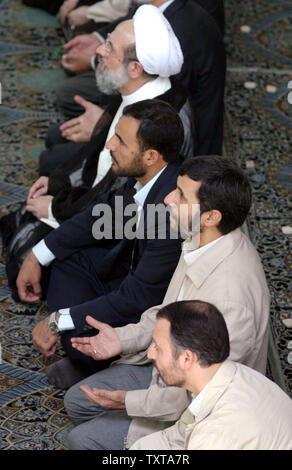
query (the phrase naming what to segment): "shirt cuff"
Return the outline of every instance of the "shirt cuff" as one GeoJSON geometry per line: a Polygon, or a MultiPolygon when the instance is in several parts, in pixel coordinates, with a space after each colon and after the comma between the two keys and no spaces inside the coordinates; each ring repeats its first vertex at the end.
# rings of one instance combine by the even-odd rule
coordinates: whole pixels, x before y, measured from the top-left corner
{"type": "Polygon", "coordinates": [[[51,201],[48,208],[48,218],[41,218],[40,220],[44,223],[45,223],[55,229],[59,227],[60,225],[55,218],[52,211],[52,201],[51,201]]]}
{"type": "Polygon", "coordinates": [[[41,240],[38,244],[33,247],[32,250],[37,259],[42,266],[47,266],[56,258],[54,254],[49,250],[44,241],[45,240],[41,240]]]}
{"type": "Polygon", "coordinates": [[[76,328],[75,327],[70,314],[70,308],[64,308],[66,309],[61,309],[59,310],[60,316],[58,322],[58,327],[60,331],[72,330],[76,328]]]}

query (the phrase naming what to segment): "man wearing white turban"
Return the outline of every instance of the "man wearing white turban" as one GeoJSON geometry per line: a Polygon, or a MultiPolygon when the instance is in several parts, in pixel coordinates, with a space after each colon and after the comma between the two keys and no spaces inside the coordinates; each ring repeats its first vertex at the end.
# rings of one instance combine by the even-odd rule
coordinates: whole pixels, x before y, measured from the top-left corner
{"type": "MultiPolygon", "coordinates": [[[[1,220],[1,231],[5,234],[5,220],[9,229],[12,222],[15,226],[6,240],[6,263],[9,285],[15,293],[14,298],[18,299],[15,283],[20,268],[28,249],[32,247],[50,231],[61,223],[84,210],[102,194],[120,185],[123,180],[112,172],[110,150],[104,145],[112,136],[125,106],[147,99],[157,98],[168,103],[178,112],[184,127],[184,143],[180,153],[184,156],[192,156],[194,145],[193,118],[185,89],[179,84],[174,82],[167,76],[179,72],[183,62],[183,56],[177,39],[162,14],[153,6],[142,6],[142,10],[148,10],[144,20],[150,30],[154,20],[157,28],[165,38],[163,43],[158,43],[151,53],[145,40],[141,35],[135,40],[135,19],[120,23],[107,39],[97,50],[100,59],[96,78],[100,87],[117,93],[118,106],[114,110],[109,108],[104,112],[90,140],[80,152],[80,149],[71,161],[59,166],[49,177],[41,177],[31,187],[26,204],[18,211],[9,215],[1,220]],[[33,224],[34,229],[29,232],[29,238],[22,228],[33,224]],[[165,47],[169,58],[168,62],[160,60],[165,47]],[[144,56],[146,52],[147,66],[152,73],[144,72],[144,56]],[[136,44],[138,44],[140,60],[136,56],[136,44]],[[13,243],[14,237],[18,238],[17,243],[13,243]],[[160,72],[166,76],[159,76],[160,72]]],[[[69,144],[65,144],[63,151],[69,153],[69,144]]]]}
{"type": "MultiPolygon", "coordinates": [[[[158,82],[168,83],[167,88],[171,88],[169,77],[178,74],[182,68],[184,59],[180,45],[169,23],[160,10],[151,5],[143,5],[137,11],[133,20],[128,20],[132,30],[132,49],[128,59],[135,59],[131,63],[138,63],[142,66],[144,79],[149,83],[151,79],[153,83],[145,88],[155,89],[158,82]],[[148,32],[144,26],[148,26],[148,32]]],[[[127,22],[122,22],[108,36],[107,40],[96,49],[98,64],[96,68],[97,93],[102,92],[103,100],[100,107],[92,104],[79,96],[75,97],[75,101],[85,109],[85,114],[64,123],[60,127],[54,126],[49,130],[47,142],[48,150],[43,152],[40,157],[40,172],[41,176],[48,175],[59,164],[69,160],[77,153],[83,145],[74,145],[74,143],[84,143],[89,141],[94,128],[104,111],[108,109],[116,111],[117,98],[112,104],[113,95],[121,93],[124,101],[124,90],[120,85],[120,81],[114,81],[112,87],[104,86],[104,78],[107,82],[113,74],[116,79],[117,68],[110,74],[101,69],[100,62],[104,61],[104,47],[109,47],[109,37],[117,36],[116,32],[120,31],[119,26],[127,22]],[[63,136],[60,137],[60,130],[63,136]],[[69,146],[64,145],[69,142],[69,146]]],[[[128,80],[129,65],[120,61],[119,79],[128,80]]],[[[190,156],[192,152],[188,144],[188,150],[183,153],[190,156]]],[[[156,91],[162,91],[156,89],[152,98],[161,94],[156,91]]],[[[134,86],[141,85],[141,81],[136,81],[134,86]]],[[[165,87],[162,92],[166,91],[165,87]]],[[[186,141],[190,139],[186,137],[186,141]]]]}
{"type": "MultiPolygon", "coordinates": [[[[184,63],[180,72],[176,77],[187,89],[193,102],[198,122],[198,155],[222,154],[224,88],[225,82],[226,62],[225,49],[222,35],[213,19],[204,8],[208,5],[213,8],[218,7],[222,2],[218,0],[152,0],[150,3],[158,8],[168,20],[180,43],[184,57],[184,63]]],[[[101,93],[96,91],[93,68],[94,70],[94,47],[87,45],[91,42],[93,46],[106,38],[107,34],[112,31],[117,23],[117,21],[97,30],[93,35],[81,35],[76,37],[65,46],[66,52],[62,58],[62,64],[65,69],[78,75],[64,81],[56,90],[58,104],[66,116],[71,117],[79,116],[83,111],[82,107],[74,101],[73,97],[80,94],[87,100],[103,107],[104,98],[101,93]]],[[[128,15],[119,21],[132,18],[137,8],[132,8],[128,15]]],[[[107,101],[113,98],[106,97],[107,101]]]]}

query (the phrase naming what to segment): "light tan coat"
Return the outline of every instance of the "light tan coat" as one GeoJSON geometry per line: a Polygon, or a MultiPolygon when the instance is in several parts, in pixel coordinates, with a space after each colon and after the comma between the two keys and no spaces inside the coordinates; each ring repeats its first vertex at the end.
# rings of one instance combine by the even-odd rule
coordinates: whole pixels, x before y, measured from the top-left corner
{"type": "MultiPolygon", "coordinates": [[[[270,298],[264,273],[258,254],[251,243],[241,230],[237,229],[222,238],[199,257],[196,262],[189,266],[185,264],[183,252],[164,299],[163,306],[176,301],[185,277],[184,300],[200,300],[209,302],[215,305],[224,316],[230,337],[231,350],[230,359],[243,363],[263,373],[266,371],[270,298]]],[[[131,445],[141,436],[165,427],[178,420],[190,402],[190,396],[186,391],[180,388],[166,386],[154,367],[152,382],[148,390],[131,391],[126,393],[126,408],[129,416],[134,418],[129,429],[127,447],[131,445]]],[[[148,362],[146,349],[150,346],[157,312],[162,306],[157,306],[145,311],[138,324],[131,324],[116,330],[121,342],[123,350],[123,355],[120,362],[131,364],[143,364],[148,362]]]]}
{"type": "Polygon", "coordinates": [[[136,442],[132,448],[134,450],[176,450],[180,448],[190,450],[292,450],[292,400],[276,384],[257,372],[241,364],[227,360],[222,365],[208,384],[198,415],[195,419],[189,410],[186,410],[181,419],[173,426],[163,431],[147,436],[136,442]],[[182,448],[180,446],[182,430],[185,430],[185,440],[182,448]]]}
{"type": "Polygon", "coordinates": [[[96,22],[111,22],[123,16],[127,15],[131,1],[132,0],[104,0],[92,5],[88,7],[86,15],[88,19],[94,20],[96,22]]]}

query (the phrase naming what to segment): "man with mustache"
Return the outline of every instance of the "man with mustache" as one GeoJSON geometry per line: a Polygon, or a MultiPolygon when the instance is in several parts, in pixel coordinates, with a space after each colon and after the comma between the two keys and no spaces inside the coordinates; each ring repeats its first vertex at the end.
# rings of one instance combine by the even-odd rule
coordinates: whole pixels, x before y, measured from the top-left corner
{"type": "Polygon", "coordinates": [[[106,144],[111,156],[113,173],[127,178],[125,184],[115,191],[108,191],[84,211],[64,223],[37,244],[24,260],[17,281],[17,285],[20,299],[29,302],[39,302],[42,296],[46,298],[51,315],[37,324],[32,335],[34,345],[47,357],[52,356],[56,349],[59,335],[68,357],[50,366],[46,372],[51,382],[61,388],[67,388],[73,383],[93,373],[100,364],[72,348],[70,338],[76,334],[87,335],[93,333],[87,331],[85,319],[86,313],[117,326],[138,321],[143,310],[162,300],[180,255],[181,243],[178,238],[170,237],[168,217],[158,220],[151,216],[151,210],[162,205],[169,188],[174,188],[180,162],[179,153],[183,139],[183,127],[179,116],[167,103],[157,100],[143,100],[124,108],[113,135],[106,144]],[[46,293],[42,283],[45,266],[50,266],[49,285],[46,293]]]}
{"type": "MultiPolygon", "coordinates": [[[[182,225],[190,237],[183,242],[180,260],[172,278],[162,304],[154,307],[143,313],[139,322],[119,328],[115,328],[87,316],[87,323],[99,331],[99,335],[88,338],[72,338],[73,347],[98,361],[107,359],[120,354],[121,358],[106,370],[95,374],[72,387],[65,396],[65,406],[68,413],[77,426],[69,434],[69,446],[73,449],[100,448],[101,429],[105,428],[116,435],[116,445],[123,446],[124,438],[128,448],[140,437],[165,428],[177,421],[190,402],[189,394],[181,388],[166,385],[147,356],[147,350],[151,343],[157,313],[163,306],[175,301],[196,299],[212,303],[221,311],[226,322],[230,338],[230,358],[249,366],[264,374],[266,370],[270,297],[263,269],[257,251],[240,229],[246,218],[251,205],[251,189],[247,177],[234,161],[215,155],[191,158],[180,166],[176,189],[167,195],[165,202],[171,209],[171,223],[174,227],[182,225]],[[200,233],[192,232],[193,217],[197,217],[199,211],[200,233]]],[[[183,448],[184,438],[183,432],[177,439],[177,445],[183,448]]]]}
{"type": "MultiPolygon", "coordinates": [[[[211,10],[224,9],[220,1],[205,1],[195,2],[191,0],[153,0],[149,2],[142,1],[139,3],[149,3],[161,10],[171,25],[180,43],[184,57],[184,63],[182,69],[176,77],[187,89],[193,101],[199,125],[198,144],[198,155],[217,154],[222,155],[223,106],[226,62],[223,38],[214,21],[204,9],[208,6],[211,10]]],[[[94,68],[94,57],[95,49],[115,27],[118,22],[114,23],[98,30],[94,35],[82,35],[75,38],[66,45],[67,50],[62,59],[62,64],[65,69],[78,75],[67,80],[57,88],[57,100],[64,114],[70,117],[82,116],[78,133],[72,131],[71,120],[61,126],[62,135],[70,141],[79,142],[86,138],[86,126],[82,122],[86,123],[86,116],[95,111],[98,119],[99,105],[102,109],[114,97],[102,95],[95,85],[94,73],[90,68],[94,68]],[[84,97],[84,101],[74,100],[75,95],[84,97]],[[98,106],[94,107],[93,102],[98,106]]],[[[134,4],[128,15],[124,19],[132,18],[138,6],[134,4]]],[[[47,152],[42,155],[43,160],[49,158],[51,152],[47,152]]]]}
{"type": "MultiPolygon", "coordinates": [[[[127,105],[146,99],[158,98],[168,103],[180,114],[184,127],[184,140],[181,152],[185,157],[193,155],[195,143],[194,122],[189,101],[186,92],[180,84],[174,82],[169,76],[179,71],[183,63],[183,56],[177,39],[167,21],[160,11],[154,6],[144,5],[136,13],[134,19],[120,23],[110,35],[105,43],[100,46],[97,51],[101,60],[98,67],[97,79],[101,87],[108,92],[115,92],[119,101],[119,108],[109,109],[103,113],[93,135],[82,151],[78,151],[72,160],[56,168],[50,177],[40,177],[29,191],[27,202],[20,210],[1,219],[1,229],[4,239],[6,258],[6,272],[15,300],[19,300],[16,292],[15,281],[21,265],[29,249],[59,224],[85,209],[102,194],[111,189],[116,189],[124,180],[112,172],[110,153],[105,144],[112,136],[123,109],[127,105]],[[145,40],[145,35],[151,28],[151,40],[145,40]]],[[[59,154],[67,156],[69,144],[63,144],[59,154]]]]}
{"type": "Polygon", "coordinates": [[[171,427],[143,438],[135,443],[131,450],[292,450],[292,402],[288,395],[275,383],[250,368],[229,359],[230,346],[228,333],[223,316],[214,305],[205,302],[193,300],[173,303],[162,308],[157,315],[157,322],[154,330],[152,343],[148,351],[148,357],[153,361],[161,377],[168,386],[182,387],[191,394],[191,403],[177,423],[171,427]],[[182,448],[178,442],[184,429],[185,438],[182,448]]]}

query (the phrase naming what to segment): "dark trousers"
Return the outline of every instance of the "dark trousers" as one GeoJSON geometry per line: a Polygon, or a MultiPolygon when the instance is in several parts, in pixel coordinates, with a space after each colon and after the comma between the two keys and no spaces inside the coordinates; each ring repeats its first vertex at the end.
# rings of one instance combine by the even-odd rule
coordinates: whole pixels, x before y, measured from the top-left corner
{"type": "Polygon", "coordinates": [[[75,95],[79,95],[86,100],[105,108],[107,107],[109,100],[109,96],[101,92],[98,88],[96,84],[95,72],[91,70],[71,77],[63,81],[56,90],[57,101],[60,111],[69,118],[76,117],[84,113],[84,108],[75,102],[74,97],[75,95]]]}
{"type": "MultiPolygon", "coordinates": [[[[65,260],[61,261],[55,260],[52,265],[47,293],[47,301],[49,309],[52,312],[61,309],[78,305],[106,294],[118,288],[123,280],[124,276],[118,278],[104,283],[97,273],[97,267],[93,262],[98,259],[100,264],[104,256],[108,250],[98,247],[84,249],[65,260]]],[[[106,361],[96,361],[73,348],[71,342],[71,338],[78,336],[95,336],[98,332],[88,326],[88,330],[78,335],[75,330],[69,330],[61,334],[61,341],[63,349],[74,363],[88,373],[93,373],[106,367],[116,358],[106,361]]]]}
{"type": "Polygon", "coordinates": [[[49,176],[55,168],[59,165],[70,161],[74,157],[80,153],[82,148],[87,144],[83,143],[79,143],[71,142],[64,138],[63,138],[59,129],[60,124],[53,124],[48,130],[45,142],[46,148],[40,155],[39,160],[39,172],[40,176],[49,176]]]}

